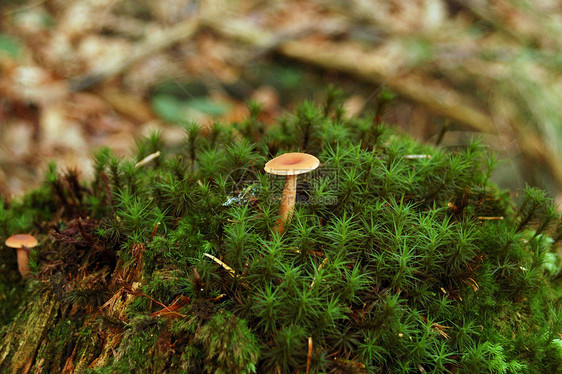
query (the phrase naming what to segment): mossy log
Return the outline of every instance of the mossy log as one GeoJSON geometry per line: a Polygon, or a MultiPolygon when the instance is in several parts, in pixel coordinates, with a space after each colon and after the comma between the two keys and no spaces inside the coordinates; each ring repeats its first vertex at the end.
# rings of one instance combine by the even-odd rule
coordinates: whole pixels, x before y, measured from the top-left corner
{"type": "MultiPolygon", "coordinates": [[[[107,323],[105,329],[98,329],[100,316],[125,322],[125,312],[133,296],[121,288],[100,308],[84,310],[72,305],[68,300],[47,287],[36,286],[20,307],[21,311],[3,333],[3,343],[0,352],[0,372],[7,372],[18,374],[50,372],[51,373],[80,373],[89,368],[100,368],[106,365],[109,357],[119,352],[119,347],[123,339],[123,329],[118,325],[112,327],[107,323]]],[[[120,267],[113,274],[116,278],[112,278],[108,285],[108,290],[116,288],[116,281],[131,280],[137,274],[136,269],[125,271],[120,267]]],[[[133,280],[131,292],[134,292],[139,283],[133,280]]],[[[139,263],[143,262],[139,256],[139,263]]]]}
{"type": "Polygon", "coordinates": [[[25,307],[16,318],[3,335],[3,341],[2,348],[0,352],[0,367],[4,369],[3,372],[20,373],[28,373],[35,363],[35,359],[39,350],[44,344],[48,329],[52,327],[54,321],[56,321],[59,313],[60,303],[53,296],[52,292],[48,292],[41,294],[37,293],[30,297],[30,300],[25,302],[25,307]]]}
{"type": "Polygon", "coordinates": [[[270,127],[260,122],[256,106],[248,120],[230,126],[215,124],[206,129],[190,126],[182,149],[169,150],[156,133],[140,141],[134,160],[123,160],[102,149],[95,157],[95,180],[81,184],[74,170],[62,174],[51,168],[42,187],[17,201],[0,205],[0,230],[4,236],[33,229],[41,244],[30,255],[33,279],[14,284],[17,268],[14,252],[0,252],[0,265],[8,271],[0,273],[1,322],[0,373],[392,373],[556,373],[562,366],[561,264],[558,252],[562,234],[562,217],[545,193],[533,188],[526,189],[517,204],[489,181],[493,163],[477,140],[468,143],[464,149],[447,151],[416,143],[371,119],[344,120],[338,95],[331,91],[322,109],[305,102],[295,114],[270,127]],[[319,158],[321,167],[299,179],[295,209],[282,234],[275,229],[284,181],[264,174],[266,160],[288,151],[308,152],[319,158]]]}

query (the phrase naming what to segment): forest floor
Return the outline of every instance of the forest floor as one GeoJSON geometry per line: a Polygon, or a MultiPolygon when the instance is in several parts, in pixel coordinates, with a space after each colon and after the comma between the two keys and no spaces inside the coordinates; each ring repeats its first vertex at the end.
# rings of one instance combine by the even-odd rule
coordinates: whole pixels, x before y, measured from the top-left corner
{"type": "Polygon", "coordinates": [[[297,1],[132,1],[128,0],[80,1],[43,0],[26,2],[4,0],[0,8],[0,192],[3,196],[18,195],[39,184],[49,159],[57,162],[62,169],[77,168],[85,179],[92,175],[91,152],[103,146],[111,147],[118,155],[128,155],[140,136],[160,130],[167,143],[181,145],[185,123],[195,121],[201,123],[239,121],[247,115],[246,101],[255,100],[264,106],[263,121],[267,122],[291,109],[302,99],[321,100],[329,83],[344,90],[348,117],[379,111],[381,97],[393,91],[395,99],[379,114],[418,140],[450,147],[462,146],[470,136],[480,135],[506,162],[497,169],[496,181],[514,190],[528,183],[548,189],[553,196],[561,200],[562,172],[562,81],[558,56],[562,45],[562,7],[554,0],[535,1],[532,8],[525,2],[493,0],[486,6],[444,0],[348,1],[313,0],[297,1]]]}

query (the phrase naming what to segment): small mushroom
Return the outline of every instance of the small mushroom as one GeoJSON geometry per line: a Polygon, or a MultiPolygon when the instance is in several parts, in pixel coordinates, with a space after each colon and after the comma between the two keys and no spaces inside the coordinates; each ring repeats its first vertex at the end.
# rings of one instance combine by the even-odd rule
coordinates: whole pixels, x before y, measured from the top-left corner
{"type": "Polygon", "coordinates": [[[29,249],[37,246],[38,242],[34,236],[26,234],[19,234],[8,237],[5,242],[6,246],[12,248],[17,248],[17,255],[18,269],[21,275],[24,279],[29,277],[30,271],[28,259],[29,249]]]}
{"type": "Polygon", "coordinates": [[[286,223],[290,218],[294,210],[297,186],[297,175],[309,172],[315,169],[319,166],[319,160],[314,156],[309,154],[296,152],[294,153],[287,153],[279,156],[267,162],[264,169],[267,173],[277,175],[286,175],[286,182],[283,192],[279,216],[275,230],[280,233],[284,233],[284,227],[286,223]]]}

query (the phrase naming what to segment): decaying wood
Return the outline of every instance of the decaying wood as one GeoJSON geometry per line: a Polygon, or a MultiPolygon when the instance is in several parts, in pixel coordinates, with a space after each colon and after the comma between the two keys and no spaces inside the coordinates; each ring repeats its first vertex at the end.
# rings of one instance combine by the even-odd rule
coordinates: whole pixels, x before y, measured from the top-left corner
{"type": "MultiPolygon", "coordinates": [[[[72,305],[62,303],[60,295],[56,295],[52,290],[47,290],[36,287],[33,293],[14,320],[0,336],[3,342],[0,348],[0,373],[27,374],[27,373],[58,372],[68,374],[79,373],[88,368],[99,368],[107,365],[108,361],[117,357],[124,336],[123,329],[117,325],[113,328],[98,329],[100,317],[106,317],[124,324],[128,322],[126,312],[130,304],[139,295],[134,294],[140,285],[139,281],[143,263],[142,257],[144,246],[138,243],[133,249],[137,265],[124,269],[120,261],[108,282],[108,290],[116,290],[110,298],[93,312],[86,315],[78,328],[91,326],[94,333],[85,337],[71,336],[65,350],[61,348],[59,339],[50,338],[49,333],[72,321],[80,321],[82,311],[72,305]],[[130,282],[127,286],[124,282],[130,282]]],[[[188,299],[171,306],[174,311],[188,302],[188,299]]]]}
{"type": "Polygon", "coordinates": [[[57,317],[60,307],[59,303],[50,292],[45,292],[29,299],[28,304],[22,309],[14,322],[10,325],[4,336],[2,347],[0,353],[0,369],[6,368],[6,371],[0,370],[1,372],[25,374],[29,373],[35,362],[35,358],[37,351],[45,337],[47,331],[57,317]]]}

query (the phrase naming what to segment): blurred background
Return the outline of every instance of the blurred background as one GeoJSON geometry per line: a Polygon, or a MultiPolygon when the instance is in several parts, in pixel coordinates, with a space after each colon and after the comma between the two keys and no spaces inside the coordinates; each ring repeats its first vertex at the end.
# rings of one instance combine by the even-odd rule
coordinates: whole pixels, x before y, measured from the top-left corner
{"type": "Polygon", "coordinates": [[[372,114],[420,141],[454,149],[477,135],[499,156],[494,179],[503,187],[516,191],[528,184],[547,189],[553,198],[562,203],[562,2],[556,0],[204,0],[0,0],[0,193],[4,196],[19,195],[39,183],[49,160],[56,160],[61,169],[77,168],[85,179],[91,175],[91,152],[104,145],[126,157],[140,136],[160,130],[165,141],[178,147],[184,139],[184,124],[195,121],[204,126],[214,121],[241,121],[248,113],[246,102],[253,99],[263,106],[262,121],[270,123],[305,99],[321,102],[330,84],[343,90],[347,116],[372,114]]]}

